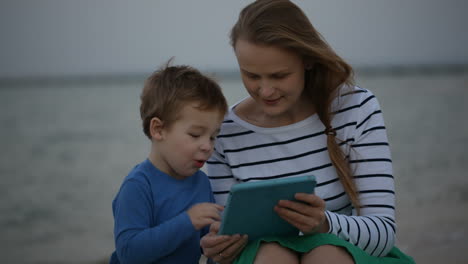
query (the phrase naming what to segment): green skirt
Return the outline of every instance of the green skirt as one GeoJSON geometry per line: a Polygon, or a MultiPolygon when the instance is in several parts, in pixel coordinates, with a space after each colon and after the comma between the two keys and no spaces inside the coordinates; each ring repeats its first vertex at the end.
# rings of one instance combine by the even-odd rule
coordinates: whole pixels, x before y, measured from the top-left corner
{"type": "Polygon", "coordinates": [[[265,237],[249,242],[241,254],[235,261],[234,263],[238,264],[253,263],[261,242],[276,242],[280,244],[284,247],[289,248],[297,252],[303,253],[308,252],[317,247],[323,245],[333,245],[342,247],[346,249],[348,253],[352,256],[356,264],[367,264],[371,263],[382,264],[415,264],[414,260],[410,257],[401,252],[398,248],[394,247],[385,257],[378,257],[372,256],[356,246],[337,237],[337,236],[330,234],[316,234],[309,236],[297,236],[285,237],[273,236],[265,237]]]}

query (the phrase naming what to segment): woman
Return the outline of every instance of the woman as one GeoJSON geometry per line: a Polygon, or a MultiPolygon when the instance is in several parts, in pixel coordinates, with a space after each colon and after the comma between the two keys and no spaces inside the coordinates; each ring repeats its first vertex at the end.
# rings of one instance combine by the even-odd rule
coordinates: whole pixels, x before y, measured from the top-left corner
{"type": "Polygon", "coordinates": [[[210,234],[203,237],[201,242],[205,255],[219,263],[230,263],[235,260],[242,263],[325,263],[367,263],[378,258],[402,259],[402,263],[411,263],[411,259],[405,256],[395,248],[395,200],[391,158],[383,118],[377,99],[369,90],[353,86],[351,67],[340,58],[325,42],[302,11],[292,2],[285,0],[260,0],[250,4],[243,9],[231,32],[231,41],[239,66],[244,85],[250,96],[232,107],[224,122],[217,140],[214,153],[208,164],[208,172],[217,203],[224,205],[231,186],[240,182],[314,174],[318,183],[315,194],[296,194],[295,198],[302,202],[280,201],[274,210],[284,219],[299,229],[303,235],[290,239],[271,237],[249,242],[244,235],[221,236],[215,235],[220,223],[212,225],[210,234]]]}

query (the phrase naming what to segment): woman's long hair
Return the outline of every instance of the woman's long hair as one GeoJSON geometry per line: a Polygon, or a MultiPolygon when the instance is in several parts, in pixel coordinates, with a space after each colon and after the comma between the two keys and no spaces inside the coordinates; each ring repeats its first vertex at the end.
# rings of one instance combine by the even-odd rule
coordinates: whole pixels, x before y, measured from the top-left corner
{"type": "Polygon", "coordinates": [[[246,6],[242,11],[236,23],[232,29],[230,37],[231,44],[234,48],[238,39],[242,39],[257,44],[270,45],[279,47],[294,52],[302,57],[306,69],[305,76],[305,85],[304,94],[310,98],[321,121],[324,125],[327,138],[327,146],[330,158],[337,171],[340,180],[354,207],[359,215],[360,205],[356,186],[347,157],[337,142],[336,133],[331,124],[333,116],[331,105],[333,101],[338,95],[341,85],[353,85],[353,72],[351,67],[333,51],[300,8],[288,0],[258,0],[246,6]]]}

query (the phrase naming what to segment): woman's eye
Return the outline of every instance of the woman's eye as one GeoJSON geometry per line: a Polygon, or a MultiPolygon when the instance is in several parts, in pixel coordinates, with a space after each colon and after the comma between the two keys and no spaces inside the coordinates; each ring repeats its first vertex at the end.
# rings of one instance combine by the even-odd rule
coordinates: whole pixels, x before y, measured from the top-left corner
{"type": "Polygon", "coordinates": [[[189,137],[190,136],[194,138],[196,138],[200,137],[200,135],[191,133],[189,133],[189,137]]]}
{"type": "Polygon", "coordinates": [[[255,79],[253,80],[258,79],[259,79],[259,76],[258,75],[250,74],[246,74],[246,76],[250,79],[255,79]]]}
{"type": "Polygon", "coordinates": [[[286,74],[278,74],[271,76],[275,79],[282,79],[286,77],[288,75],[286,74]]]}

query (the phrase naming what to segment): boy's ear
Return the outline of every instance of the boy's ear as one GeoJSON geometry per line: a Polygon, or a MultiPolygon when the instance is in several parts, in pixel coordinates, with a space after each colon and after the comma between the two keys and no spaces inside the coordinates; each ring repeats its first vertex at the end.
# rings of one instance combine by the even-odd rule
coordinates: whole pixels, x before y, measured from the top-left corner
{"type": "Polygon", "coordinates": [[[156,117],[153,117],[150,122],[150,133],[152,138],[158,140],[164,139],[163,138],[163,133],[162,133],[164,126],[163,121],[156,117]]]}

